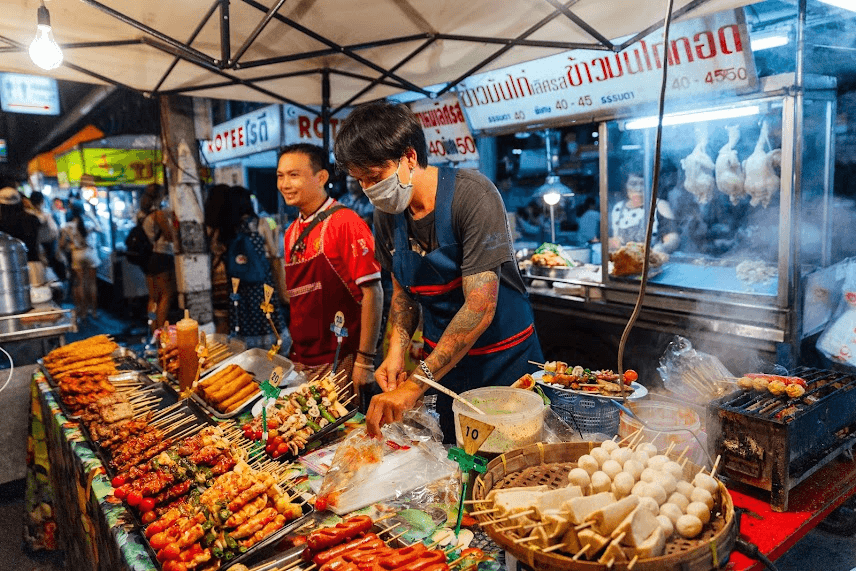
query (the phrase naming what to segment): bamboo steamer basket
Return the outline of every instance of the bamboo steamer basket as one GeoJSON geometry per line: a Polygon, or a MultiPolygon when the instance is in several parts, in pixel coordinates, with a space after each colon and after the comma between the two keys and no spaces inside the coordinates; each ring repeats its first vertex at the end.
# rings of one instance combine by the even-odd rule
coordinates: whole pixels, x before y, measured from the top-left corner
{"type": "MultiPolygon", "coordinates": [[[[503,454],[490,462],[485,473],[477,478],[473,492],[473,500],[484,499],[491,489],[524,486],[547,485],[550,489],[568,486],[568,472],[576,467],[579,457],[589,452],[600,443],[588,442],[547,444],[538,443],[503,454]]],[[[654,558],[639,558],[633,566],[633,571],[706,571],[723,567],[733,549],[738,532],[733,501],[725,486],[720,482],[718,503],[713,508],[711,522],[704,526],[702,534],[690,541],[676,535],[667,543],[664,555],[654,558]]],[[[513,543],[518,537],[513,531],[497,532],[496,528],[506,524],[487,524],[484,529],[492,539],[522,562],[539,571],[606,571],[608,567],[595,561],[573,560],[570,554],[566,555],[557,551],[545,553],[536,547],[513,543]]],[[[689,462],[685,467],[685,476],[692,476],[702,468],[689,462]]],[[[630,561],[613,563],[611,571],[626,571],[630,561]]],[[[475,516],[481,522],[490,520],[490,514],[475,516]]]]}

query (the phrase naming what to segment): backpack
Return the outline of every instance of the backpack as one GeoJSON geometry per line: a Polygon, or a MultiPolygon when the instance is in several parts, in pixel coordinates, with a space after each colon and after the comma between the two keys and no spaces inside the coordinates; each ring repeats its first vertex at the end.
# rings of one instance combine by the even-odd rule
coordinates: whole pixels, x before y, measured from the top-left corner
{"type": "Polygon", "coordinates": [[[126,253],[126,257],[130,263],[138,266],[143,269],[147,268],[150,259],[153,251],[153,245],[142,225],[143,220],[140,220],[131,230],[125,240],[126,253]]]}
{"type": "Polygon", "coordinates": [[[228,246],[225,258],[226,273],[231,278],[237,278],[246,283],[262,283],[266,281],[269,269],[269,263],[265,253],[263,239],[258,232],[251,233],[239,232],[228,246]]]}

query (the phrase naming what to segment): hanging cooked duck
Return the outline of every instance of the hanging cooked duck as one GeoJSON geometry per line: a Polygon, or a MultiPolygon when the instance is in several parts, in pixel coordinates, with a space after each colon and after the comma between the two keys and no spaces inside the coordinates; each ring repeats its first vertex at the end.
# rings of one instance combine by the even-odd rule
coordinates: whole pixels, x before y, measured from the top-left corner
{"type": "Polygon", "coordinates": [[[760,134],[753,153],[742,163],[745,174],[744,191],[751,196],[750,204],[754,206],[761,205],[766,208],[774,195],[780,188],[780,179],[774,168],[781,165],[781,149],[777,149],[767,152],[766,148],[770,147],[769,138],[769,125],[763,120],[760,134]]]}
{"type": "Polygon", "coordinates": [[[681,160],[681,165],[685,173],[685,179],[684,186],[687,191],[694,195],[700,204],[707,204],[712,197],[715,187],[715,182],[713,174],[715,166],[712,160],[707,153],[706,149],[708,138],[706,130],[696,129],[697,144],[691,154],[681,160]]]}
{"type": "Polygon", "coordinates": [[[740,131],[737,125],[726,128],[728,135],[728,142],[719,150],[715,165],[716,183],[719,190],[729,196],[732,204],[737,204],[746,193],[744,188],[745,174],[737,153],[735,147],[740,138],[740,131]]]}

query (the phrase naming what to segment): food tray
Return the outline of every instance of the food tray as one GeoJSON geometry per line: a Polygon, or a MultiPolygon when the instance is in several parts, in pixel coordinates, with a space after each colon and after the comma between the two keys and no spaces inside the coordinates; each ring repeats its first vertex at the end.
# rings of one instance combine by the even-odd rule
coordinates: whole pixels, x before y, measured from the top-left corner
{"type": "Polygon", "coordinates": [[[252,375],[256,380],[260,382],[269,378],[275,367],[279,366],[283,369],[282,374],[283,378],[287,375],[294,369],[294,365],[292,361],[280,355],[275,355],[269,359],[268,354],[265,350],[258,348],[252,348],[232,356],[220,362],[215,366],[203,373],[200,378],[203,379],[229,365],[236,364],[252,375]]]}
{"type": "MultiPolygon", "coordinates": [[[[537,384],[538,384],[560,393],[565,393],[571,395],[580,395],[604,399],[619,400],[623,399],[621,395],[606,395],[598,392],[570,389],[558,384],[549,383],[543,380],[545,376],[549,376],[542,370],[531,373],[537,384]]],[[[632,393],[626,395],[627,400],[638,400],[648,395],[648,389],[637,382],[631,382],[632,393]]]]}
{"type": "Polygon", "coordinates": [[[241,353],[246,350],[246,343],[235,338],[231,338],[223,334],[215,333],[213,334],[208,334],[207,339],[209,345],[213,343],[219,343],[225,345],[227,348],[228,356],[208,367],[203,368],[202,375],[204,375],[218,366],[225,360],[241,353]]]}
{"type": "Polygon", "coordinates": [[[120,371],[128,371],[151,372],[156,370],[152,364],[138,356],[135,352],[124,347],[118,347],[111,355],[115,363],[116,368],[120,371]]]}
{"type": "Polygon", "coordinates": [[[230,419],[244,412],[247,407],[262,397],[262,393],[260,389],[259,392],[250,396],[236,409],[229,413],[222,413],[210,405],[199,395],[195,392],[191,393],[190,399],[198,406],[205,410],[208,415],[218,419],[230,419]]]}
{"type": "MultiPolygon", "coordinates": [[[[545,484],[552,489],[567,486],[569,473],[580,456],[588,453],[600,443],[593,442],[551,444],[537,443],[502,455],[489,463],[485,474],[478,477],[473,490],[473,500],[484,499],[491,489],[545,484]]],[[[733,550],[738,531],[732,499],[725,486],[720,483],[721,511],[723,515],[711,525],[706,525],[700,537],[690,540],[675,537],[666,545],[666,554],[658,557],[639,559],[632,569],[638,571],[706,571],[724,566],[733,550]]],[[[575,561],[570,557],[557,552],[545,553],[541,550],[514,543],[515,536],[510,533],[495,531],[496,525],[488,525],[483,528],[492,539],[519,560],[539,571],[607,571],[607,566],[594,561],[575,561]]],[[[626,571],[630,562],[615,562],[611,569],[617,571],[626,571]]],[[[701,467],[688,462],[685,470],[695,474],[701,467]]],[[[476,516],[479,521],[489,521],[489,513],[476,516]]]]}

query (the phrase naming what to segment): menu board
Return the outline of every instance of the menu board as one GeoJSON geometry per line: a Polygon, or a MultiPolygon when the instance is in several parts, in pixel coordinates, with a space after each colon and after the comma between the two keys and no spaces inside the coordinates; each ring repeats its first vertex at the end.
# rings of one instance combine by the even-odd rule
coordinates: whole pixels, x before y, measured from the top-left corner
{"type": "Polygon", "coordinates": [[[454,94],[447,94],[435,99],[421,99],[410,104],[411,109],[418,118],[425,134],[429,152],[428,163],[433,164],[459,163],[466,161],[478,161],[479,157],[475,141],[465,120],[460,103],[454,94]]]}

